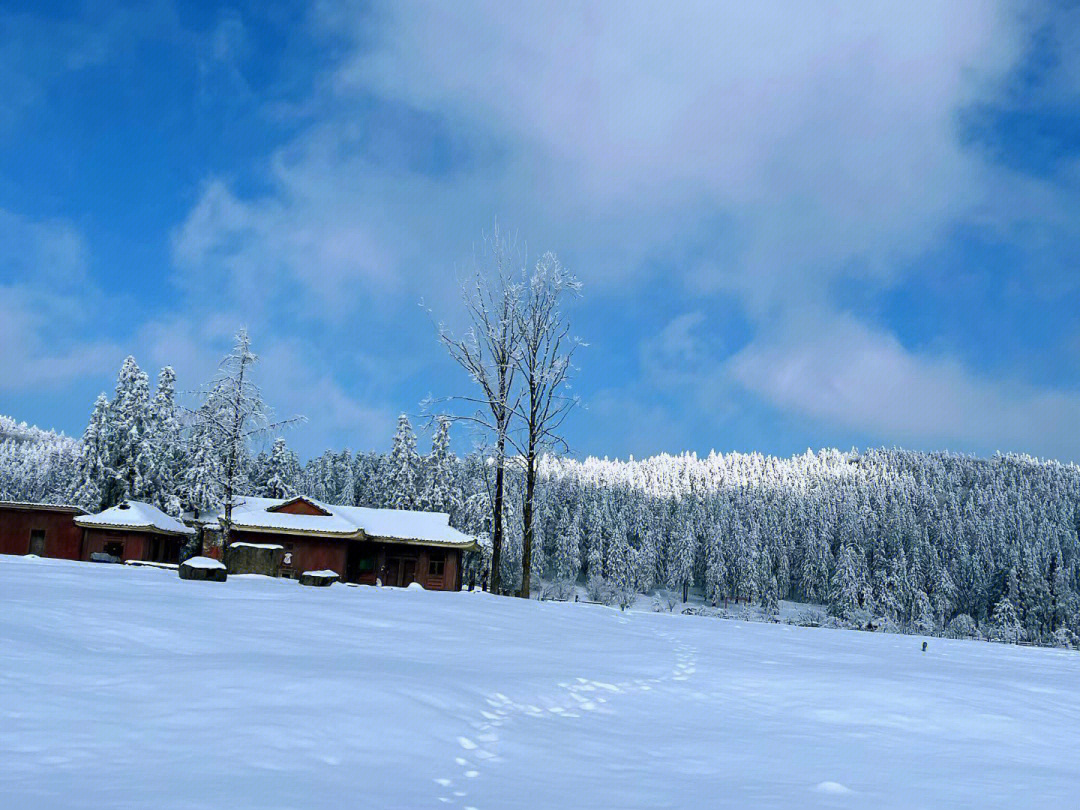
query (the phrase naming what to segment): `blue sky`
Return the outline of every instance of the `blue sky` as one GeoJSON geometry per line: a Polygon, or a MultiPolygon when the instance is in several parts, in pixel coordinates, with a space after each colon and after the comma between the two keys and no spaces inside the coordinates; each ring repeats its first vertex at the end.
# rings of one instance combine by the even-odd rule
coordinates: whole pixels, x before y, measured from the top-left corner
{"type": "Polygon", "coordinates": [[[0,413],[75,434],[129,352],[150,372],[172,363],[186,388],[205,380],[238,325],[247,325],[263,357],[262,384],[278,412],[309,417],[288,439],[304,455],[332,447],[385,448],[398,411],[417,412],[424,396],[460,392],[466,383],[435,342],[431,315],[454,324],[459,312],[455,281],[496,219],[537,254],[552,249],[585,283],[571,316],[585,348],[575,389],[585,403],[566,431],[575,454],[621,455],[713,449],[792,454],[808,447],[881,445],[977,452],[1018,451],[1080,461],[1080,10],[1069,4],[867,3],[648,4],[548,2],[520,10],[498,2],[172,4],[162,1],[135,4],[7,3],[0,9],[0,403],[0,413]]]}

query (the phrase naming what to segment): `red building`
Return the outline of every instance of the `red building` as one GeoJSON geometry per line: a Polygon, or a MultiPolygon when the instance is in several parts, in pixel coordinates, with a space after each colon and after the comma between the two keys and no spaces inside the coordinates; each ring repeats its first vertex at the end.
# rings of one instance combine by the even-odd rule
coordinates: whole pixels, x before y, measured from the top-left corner
{"type": "Polygon", "coordinates": [[[76,560],[80,558],[82,535],[82,529],[76,526],[73,520],[76,516],[85,515],[86,511],[76,506],[5,502],[0,502],[0,554],[22,555],[31,554],[41,556],[76,560]]]}
{"type": "Polygon", "coordinates": [[[182,546],[193,538],[197,532],[150,504],[129,500],[95,515],[83,515],[75,518],[74,523],[83,533],[81,560],[120,561],[137,560],[170,563],[178,563],[182,546]]]}
{"type": "MultiPolygon", "coordinates": [[[[240,497],[233,508],[231,542],[281,545],[284,552],[278,575],[296,578],[304,571],[333,569],[345,582],[406,586],[415,582],[432,591],[461,589],[463,552],[476,549],[475,539],[450,526],[448,515],[441,513],[331,505],[307,498],[275,499],[240,497]]],[[[149,504],[130,500],[92,516],[76,506],[0,503],[0,554],[26,554],[92,561],[124,562],[132,560],[178,563],[182,547],[194,538],[197,531],[149,504]]],[[[220,535],[220,513],[193,522],[202,526],[205,545],[210,546],[220,535]]]]}
{"type": "MultiPolygon", "coordinates": [[[[345,582],[405,586],[415,582],[430,590],[460,590],[462,576],[461,553],[476,549],[475,539],[450,526],[448,515],[440,513],[333,505],[302,497],[285,500],[243,497],[238,499],[233,511],[230,541],[281,545],[285,551],[281,571],[281,576],[296,577],[304,571],[329,569],[338,573],[345,582]]],[[[206,528],[216,530],[220,519],[208,522],[206,528]]]]}

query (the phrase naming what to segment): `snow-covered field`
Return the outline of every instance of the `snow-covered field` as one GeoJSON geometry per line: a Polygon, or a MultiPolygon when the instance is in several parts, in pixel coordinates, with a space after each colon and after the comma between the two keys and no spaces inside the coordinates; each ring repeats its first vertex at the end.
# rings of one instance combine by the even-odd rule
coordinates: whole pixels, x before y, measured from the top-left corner
{"type": "Polygon", "coordinates": [[[739,622],[570,604],[527,602],[477,594],[349,587],[303,588],[291,581],[236,576],[226,584],[180,581],[173,571],[0,556],[0,808],[26,808],[510,808],[1066,808],[1080,800],[1080,653],[933,639],[923,654],[920,638],[739,622]]]}

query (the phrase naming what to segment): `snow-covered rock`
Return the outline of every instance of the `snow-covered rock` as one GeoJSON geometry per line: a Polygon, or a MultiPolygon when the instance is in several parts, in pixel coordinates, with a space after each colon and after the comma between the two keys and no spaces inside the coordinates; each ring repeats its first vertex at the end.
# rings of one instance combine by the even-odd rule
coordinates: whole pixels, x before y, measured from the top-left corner
{"type": "Polygon", "coordinates": [[[219,561],[208,557],[198,556],[188,559],[179,565],[179,578],[187,580],[202,580],[220,582],[225,582],[227,578],[227,567],[219,561]]]}
{"type": "Polygon", "coordinates": [[[324,569],[326,570],[309,571],[303,572],[300,577],[299,581],[301,585],[314,586],[328,586],[340,580],[339,575],[334,570],[324,569]]]}
{"type": "Polygon", "coordinates": [[[280,568],[284,554],[284,547],[276,544],[260,544],[241,542],[230,543],[227,559],[227,566],[230,573],[235,574],[254,574],[268,576],[278,576],[280,568]]]}

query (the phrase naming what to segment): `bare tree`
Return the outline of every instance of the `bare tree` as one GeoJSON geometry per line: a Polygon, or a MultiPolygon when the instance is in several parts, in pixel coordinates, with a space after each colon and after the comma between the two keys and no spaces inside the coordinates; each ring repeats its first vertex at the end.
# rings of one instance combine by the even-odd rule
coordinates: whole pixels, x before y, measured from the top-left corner
{"type": "Polygon", "coordinates": [[[194,433],[216,451],[218,462],[210,467],[211,474],[218,478],[224,499],[224,514],[222,520],[222,556],[228,548],[232,525],[231,520],[236,490],[244,470],[244,463],[251,441],[269,434],[289,425],[304,421],[303,416],[274,422],[270,408],[264,403],[261,390],[252,378],[252,368],[259,358],[252,352],[246,328],[236,334],[234,348],[220,363],[215,377],[203,394],[204,403],[193,413],[196,423],[194,433]]]}
{"type": "Polygon", "coordinates": [[[511,419],[517,407],[520,393],[515,387],[520,339],[518,310],[523,290],[514,268],[516,252],[514,246],[503,238],[496,227],[491,236],[485,240],[484,259],[478,263],[473,277],[462,284],[462,294],[466,312],[470,323],[463,336],[457,337],[444,325],[439,325],[439,338],[451,356],[466,372],[479,390],[479,394],[448,398],[477,407],[474,413],[452,418],[474,424],[490,434],[493,448],[494,484],[491,500],[492,512],[492,552],[490,588],[493,593],[501,592],[500,570],[503,541],[503,513],[505,492],[506,454],[511,419]]]}
{"type": "Polygon", "coordinates": [[[573,354],[581,343],[570,334],[570,325],[561,307],[567,296],[578,294],[581,286],[577,279],[563,268],[554,254],[549,252],[538,261],[519,299],[515,314],[518,349],[515,360],[524,394],[516,401],[514,415],[521,420],[523,439],[517,443],[524,459],[525,485],[523,512],[522,580],[520,596],[528,599],[530,595],[532,547],[534,536],[533,520],[538,457],[544,449],[566,449],[566,443],[560,432],[565,418],[579,400],[568,393],[573,354]]]}

